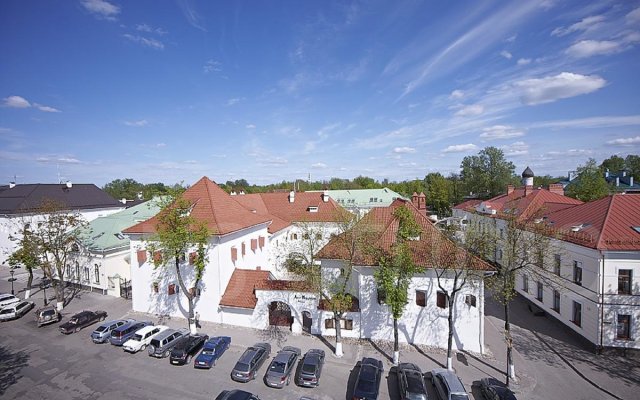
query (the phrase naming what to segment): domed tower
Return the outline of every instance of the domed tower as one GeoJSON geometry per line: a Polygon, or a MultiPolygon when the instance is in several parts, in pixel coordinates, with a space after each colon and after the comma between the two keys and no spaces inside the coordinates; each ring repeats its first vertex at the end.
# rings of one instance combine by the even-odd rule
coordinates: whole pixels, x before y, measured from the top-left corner
{"type": "Polygon", "coordinates": [[[523,186],[533,186],[533,182],[534,174],[532,170],[531,170],[528,165],[525,170],[522,173],[522,182],[523,186]]]}

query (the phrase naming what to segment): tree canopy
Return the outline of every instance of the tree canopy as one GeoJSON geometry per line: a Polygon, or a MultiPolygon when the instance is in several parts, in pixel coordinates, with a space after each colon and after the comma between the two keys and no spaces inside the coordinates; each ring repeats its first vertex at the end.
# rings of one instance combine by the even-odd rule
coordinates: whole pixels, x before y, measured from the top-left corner
{"type": "Polygon", "coordinates": [[[585,164],[577,167],[578,177],[567,186],[566,191],[567,196],[586,202],[599,199],[608,195],[609,193],[609,187],[605,179],[596,163],[595,159],[591,158],[585,164]]]}
{"type": "Polygon", "coordinates": [[[472,156],[466,156],[461,163],[461,178],[463,186],[468,193],[473,193],[485,197],[494,197],[504,192],[507,185],[517,180],[514,174],[515,166],[512,162],[506,160],[503,151],[495,147],[486,147],[476,155],[472,156]]]}

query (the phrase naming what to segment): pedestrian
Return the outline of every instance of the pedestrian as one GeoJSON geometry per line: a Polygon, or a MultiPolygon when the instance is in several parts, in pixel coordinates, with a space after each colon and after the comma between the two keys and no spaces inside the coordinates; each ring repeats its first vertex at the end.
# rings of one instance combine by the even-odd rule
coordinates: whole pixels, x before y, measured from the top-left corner
{"type": "Polygon", "coordinates": [[[199,312],[196,312],[195,315],[195,322],[196,328],[201,328],[200,322],[199,321],[200,317],[199,312]]]}

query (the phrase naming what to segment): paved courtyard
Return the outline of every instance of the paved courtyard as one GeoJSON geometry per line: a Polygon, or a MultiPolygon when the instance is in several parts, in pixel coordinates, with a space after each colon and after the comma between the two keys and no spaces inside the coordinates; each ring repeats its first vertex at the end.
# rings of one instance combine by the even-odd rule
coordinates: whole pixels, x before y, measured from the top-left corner
{"type": "MultiPolygon", "coordinates": [[[[279,330],[261,331],[204,323],[200,331],[212,335],[228,335],[232,337],[232,346],[212,370],[194,370],[191,366],[172,367],[167,360],[152,359],[144,352],[131,355],[114,346],[93,344],[89,337],[92,327],[68,336],[61,335],[55,325],[38,328],[30,313],[22,319],[0,324],[0,397],[8,399],[83,399],[89,397],[99,399],[213,399],[221,390],[239,388],[254,392],[264,400],[297,399],[303,395],[318,400],[349,399],[358,370],[356,364],[364,355],[383,359],[385,367],[380,399],[399,399],[395,374],[389,374],[392,354],[390,344],[352,341],[345,343],[345,357],[338,359],[332,355],[333,340],[304,335],[298,336],[279,330]],[[328,353],[320,388],[302,389],[293,384],[281,390],[267,388],[260,378],[244,385],[229,379],[229,372],[245,347],[259,341],[269,341],[272,345],[272,355],[285,344],[300,347],[303,353],[311,348],[322,348],[328,353]]],[[[635,399],[640,388],[640,364],[632,359],[608,355],[600,356],[583,350],[565,329],[550,319],[531,315],[520,301],[514,304],[513,328],[515,337],[515,357],[518,382],[514,387],[519,399],[635,399]]],[[[474,399],[481,399],[476,383],[480,378],[488,376],[504,379],[505,353],[501,332],[503,323],[498,306],[487,300],[486,341],[490,353],[483,356],[461,352],[454,359],[454,367],[474,399]]],[[[128,317],[159,322],[157,316],[138,314],[130,311],[130,301],[79,291],[64,311],[65,319],[83,309],[103,309],[109,312],[109,319],[128,317]]],[[[404,346],[400,361],[416,363],[425,371],[443,366],[446,356],[444,350],[404,346]]],[[[15,290],[20,297],[24,297],[26,274],[16,274],[15,290]]],[[[0,292],[10,292],[6,268],[0,271],[0,292]]],[[[173,327],[187,327],[183,319],[170,319],[163,322],[173,327]]],[[[40,307],[43,302],[43,293],[37,290],[32,299],[40,307]]],[[[430,398],[436,398],[429,383],[430,398]]],[[[266,370],[264,365],[260,370],[259,377],[266,370]]],[[[47,295],[53,296],[53,290],[47,290],[47,295]]]]}

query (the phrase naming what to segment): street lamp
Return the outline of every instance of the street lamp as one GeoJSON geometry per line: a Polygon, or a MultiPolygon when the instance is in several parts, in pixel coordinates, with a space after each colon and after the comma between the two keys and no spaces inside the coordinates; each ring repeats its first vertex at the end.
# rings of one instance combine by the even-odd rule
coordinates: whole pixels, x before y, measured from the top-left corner
{"type": "Polygon", "coordinates": [[[15,278],[14,277],[14,270],[12,269],[10,269],[11,278],[9,280],[11,283],[11,294],[14,295],[14,284],[13,282],[17,279],[15,278]]]}
{"type": "Polygon", "coordinates": [[[44,297],[44,306],[47,306],[48,302],[47,296],[46,293],[47,282],[45,281],[46,277],[41,279],[41,288],[43,289],[44,297]]]}

